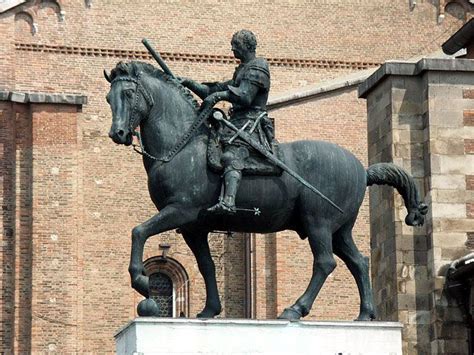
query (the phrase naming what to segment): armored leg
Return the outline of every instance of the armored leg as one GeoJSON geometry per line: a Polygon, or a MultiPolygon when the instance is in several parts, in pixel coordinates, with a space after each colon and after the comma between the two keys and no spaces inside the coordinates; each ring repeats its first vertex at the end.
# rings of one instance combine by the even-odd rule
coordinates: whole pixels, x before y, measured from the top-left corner
{"type": "Polygon", "coordinates": [[[213,206],[208,209],[209,212],[216,212],[232,214],[236,212],[235,199],[241,179],[242,175],[241,171],[237,170],[228,170],[224,176],[224,197],[217,204],[213,206]]]}
{"type": "Polygon", "coordinates": [[[247,149],[243,147],[227,146],[222,158],[222,161],[225,168],[223,177],[224,195],[217,204],[208,209],[209,212],[224,213],[231,214],[236,213],[235,200],[242,176],[242,170],[244,167],[244,160],[249,154],[247,149]]]}

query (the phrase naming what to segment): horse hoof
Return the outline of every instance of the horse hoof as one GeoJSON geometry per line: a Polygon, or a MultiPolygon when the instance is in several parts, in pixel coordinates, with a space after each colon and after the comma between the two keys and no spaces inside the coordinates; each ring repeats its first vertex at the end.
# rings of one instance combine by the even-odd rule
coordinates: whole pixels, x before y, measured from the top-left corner
{"type": "Polygon", "coordinates": [[[375,314],[371,313],[363,312],[364,313],[360,313],[358,317],[354,320],[357,321],[372,321],[376,319],[375,314]]]}
{"type": "Polygon", "coordinates": [[[155,316],[155,317],[159,316],[159,308],[158,304],[152,299],[148,298],[143,300],[139,303],[137,307],[137,311],[138,315],[142,317],[146,317],[155,316]]]}
{"type": "Polygon", "coordinates": [[[284,319],[292,321],[299,321],[302,316],[302,314],[298,311],[296,309],[289,307],[291,308],[285,308],[283,312],[278,316],[278,319],[284,319]]]}
{"type": "Polygon", "coordinates": [[[218,311],[214,310],[211,309],[206,307],[204,310],[197,314],[197,318],[202,318],[200,319],[209,318],[213,318],[221,313],[221,311],[220,306],[218,311]]]}
{"type": "Polygon", "coordinates": [[[131,285],[133,289],[134,289],[138,292],[143,296],[147,298],[148,298],[149,294],[149,280],[148,276],[140,275],[138,276],[132,280],[131,285]]]}

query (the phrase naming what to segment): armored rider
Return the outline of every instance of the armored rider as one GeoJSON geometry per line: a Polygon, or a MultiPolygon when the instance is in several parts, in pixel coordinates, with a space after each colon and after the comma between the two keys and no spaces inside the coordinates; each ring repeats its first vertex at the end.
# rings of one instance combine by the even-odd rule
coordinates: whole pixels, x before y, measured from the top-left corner
{"type": "MultiPolygon", "coordinates": [[[[239,129],[243,129],[264,146],[271,150],[274,139],[274,130],[273,125],[266,113],[266,105],[268,98],[270,86],[270,75],[268,63],[265,59],[256,57],[256,49],[257,43],[255,35],[247,30],[240,30],[233,35],[231,44],[234,57],[240,60],[240,65],[236,68],[232,80],[219,83],[199,83],[186,78],[181,78],[182,84],[194,92],[203,100],[203,107],[213,106],[220,101],[227,101],[231,103],[232,107],[229,112],[231,122],[239,129]]],[[[224,180],[223,185],[224,195],[217,204],[207,210],[211,212],[232,214],[236,212],[235,199],[242,176],[242,171],[245,166],[245,161],[252,149],[246,142],[236,136],[235,132],[228,128],[221,128],[219,132],[219,138],[223,146],[223,154],[221,159],[224,169],[224,180]]]]}

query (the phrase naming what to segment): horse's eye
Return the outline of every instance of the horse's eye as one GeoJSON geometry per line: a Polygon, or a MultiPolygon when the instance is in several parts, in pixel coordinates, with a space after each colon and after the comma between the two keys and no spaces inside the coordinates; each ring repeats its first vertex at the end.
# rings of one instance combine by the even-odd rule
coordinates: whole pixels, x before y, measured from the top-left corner
{"type": "Polygon", "coordinates": [[[125,94],[128,98],[132,98],[133,94],[133,90],[131,89],[127,89],[126,91],[125,89],[125,94]]]}

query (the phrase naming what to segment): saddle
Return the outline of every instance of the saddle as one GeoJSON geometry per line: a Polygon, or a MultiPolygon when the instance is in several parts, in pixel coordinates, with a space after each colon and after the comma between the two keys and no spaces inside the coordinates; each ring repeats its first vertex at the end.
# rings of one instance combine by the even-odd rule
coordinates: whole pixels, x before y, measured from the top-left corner
{"type": "MultiPolygon", "coordinates": [[[[277,176],[281,175],[283,170],[279,167],[270,162],[262,155],[260,153],[249,147],[249,155],[245,160],[245,164],[242,173],[245,175],[254,175],[277,176]]],[[[221,160],[223,152],[223,146],[216,129],[212,128],[209,133],[207,149],[207,162],[210,169],[217,173],[222,173],[224,169],[221,160]]],[[[275,156],[280,160],[282,160],[279,145],[274,145],[272,149],[275,156]]]]}

